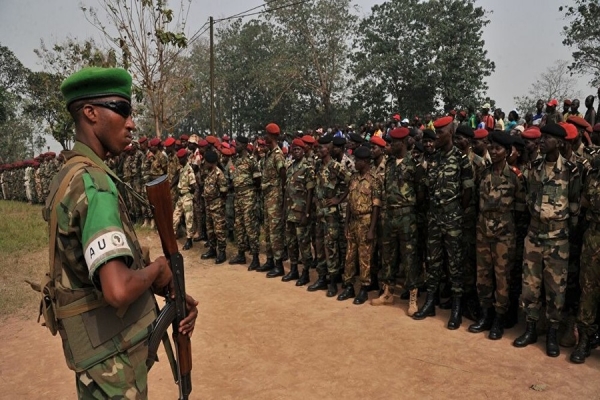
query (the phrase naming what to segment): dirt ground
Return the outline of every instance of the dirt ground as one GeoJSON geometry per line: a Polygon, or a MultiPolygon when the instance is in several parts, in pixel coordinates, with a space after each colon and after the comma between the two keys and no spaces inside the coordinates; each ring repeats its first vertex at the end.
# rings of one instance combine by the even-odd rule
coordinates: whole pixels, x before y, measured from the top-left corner
{"type": "MultiPolygon", "coordinates": [[[[522,330],[522,326],[508,331],[501,341],[489,341],[484,334],[467,333],[468,320],[456,331],[446,330],[448,311],[439,311],[436,317],[416,322],[405,315],[406,302],[398,299],[392,307],[355,306],[349,301],[341,302],[325,297],[325,292],[310,293],[292,283],[283,283],[278,279],[266,279],[264,274],[246,271],[246,266],[217,265],[200,260],[201,245],[196,244],[192,250],[184,253],[188,291],[200,301],[201,313],[193,339],[193,389],[190,399],[403,399],[600,399],[600,351],[595,351],[583,366],[567,362],[571,349],[563,349],[560,357],[553,359],[545,355],[544,337],[535,345],[522,349],[515,349],[510,343],[522,330]],[[531,389],[534,384],[542,391],[531,389]]],[[[0,324],[0,399],[75,399],[74,374],[67,369],[58,337],[53,337],[35,322],[36,310],[31,308],[27,318],[12,317],[0,324]]],[[[178,394],[166,360],[155,365],[149,376],[149,398],[154,399],[176,399],[178,394]]],[[[154,256],[158,254],[158,240],[154,234],[145,234],[140,240],[151,245],[154,256]]]]}

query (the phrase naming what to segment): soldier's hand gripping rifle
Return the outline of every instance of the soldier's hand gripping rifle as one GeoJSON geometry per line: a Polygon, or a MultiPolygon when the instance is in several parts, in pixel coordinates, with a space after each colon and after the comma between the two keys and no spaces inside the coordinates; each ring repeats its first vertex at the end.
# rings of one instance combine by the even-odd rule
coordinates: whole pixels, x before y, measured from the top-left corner
{"type": "MultiPolygon", "coordinates": [[[[187,316],[183,258],[178,249],[176,238],[173,230],[172,205],[169,182],[165,174],[146,185],[148,199],[152,209],[164,254],[169,261],[172,272],[175,291],[173,299],[171,294],[167,294],[166,298],[167,304],[161,311],[154,325],[154,330],[151,336],[149,346],[149,354],[156,350],[161,340],[164,342],[165,330],[171,325],[177,354],[176,371],[176,381],[179,387],[179,400],[187,400],[192,389],[191,380],[192,358],[190,337],[179,333],[179,323],[187,316]]],[[[168,335],[165,341],[169,342],[168,335]]]]}

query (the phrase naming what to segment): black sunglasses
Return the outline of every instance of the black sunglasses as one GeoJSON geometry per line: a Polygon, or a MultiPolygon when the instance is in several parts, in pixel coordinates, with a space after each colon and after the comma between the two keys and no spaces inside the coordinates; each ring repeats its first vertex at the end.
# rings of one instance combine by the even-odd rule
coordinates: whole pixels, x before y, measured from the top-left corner
{"type": "Polygon", "coordinates": [[[124,118],[130,117],[132,113],[132,108],[131,104],[127,101],[110,101],[108,102],[93,102],[87,103],[80,107],[81,110],[86,105],[91,105],[106,108],[118,114],[124,118]]]}

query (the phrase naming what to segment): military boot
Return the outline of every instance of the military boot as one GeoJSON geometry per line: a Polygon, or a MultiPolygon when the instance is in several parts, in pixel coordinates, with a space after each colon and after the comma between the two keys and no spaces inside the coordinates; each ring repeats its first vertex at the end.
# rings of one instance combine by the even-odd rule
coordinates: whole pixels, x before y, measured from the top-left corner
{"type": "Polygon", "coordinates": [[[577,346],[570,356],[570,361],[577,364],[581,364],[584,363],[586,358],[590,356],[591,352],[590,340],[589,336],[586,331],[580,329],[579,342],[577,346]]]}
{"type": "Polygon", "coordinates": [[[333,297],[337,294],[338,290],[338,288],[337,283],[339,278],[335,275],[334,275],[330,277],[330,281],[327,289],[327,293],[326,296],[329,297],[333,297]]]}
{"type": "Polygon", "coordinates": [[[496,313],[495,317],[493,322],[489,333],[488,338],[492,340],[497,340],[502,338],[504,331],[504,327],[505,315],[500,313],[496,313]]]}
{"type": "Polygon", "coordinates": [[[273,278],[281,276],[283,276],[285,273],[283,265],[283,261],[280,259],[275,262],[275,267],[269,271],[266,275],[267,278],[273,278]]]}
{"type": "Polygon", "coordinates": [[[486,309],[482,309],[481,315],[478,321],[474,323],[469,326],[468,331],[472,333],[478,333],[486,331],[491,329],[494,318],[494,308],[488,308],[486,309]]]}
{"type": "Polygon", "coordinates": [[[445,301],[441,301],[441,296],[440,298],[440,302],[438,307],[441,309],[446,310],[448,310],[452,308],[452,297],[447,298],[445,301]]]}
{"type": "Polygon", "coordinates": [[[515,326],[518,322],[518,313],[519,309],[518,296],[515,300],[512,296],[509,301],[510,301],[508,310],[506,314],[505,323],[505,329],[509,329],[515,326]]]}
{"type": "Polygon", "coordinates": [[[562,333],[559,343],[561,347],[565,347],[567,348],[574,347],[576,343],[575,332],[575,316],[571,315],[566,318],[564,331],[562,333]]]}
{"type": "Polygon", "coordinates": [[[187,238],[187,239],[183,247],[183,250],[188,250],[192,248],[193,246],[192,238],[187,238]]]}
{"type": "Polygon", "coordinates": [[[299,278],[296,283],[296,286],[302,286],[307,284],[310,280],[309,273],[309,269],[310,267],[305,265],[299,278]]]}
{"type": "Polygon", "coordinates": [[[248,271],[252,271],[255,270],[260,267],[259,257],[257,253],[256,253],[251,257],[253,257],[251,262],[249,266],[248,267],[248,271]]]}
{"type": "Polygon", "coordinates": [[[345,285],[344,286],[344,290],[337,298],[338,301],[343,301],[348,299],[353,298],[357,295],[355,295],[354,285],[350,283],[345,285]]]}
{"type": "Polygon", "coordinates": [[[560,350],[558,342],[558,329],[554,327],[550,327],[547,332],[546,339],[546,352],[549,357],[558,357],[560,354],[560,350]]]}
{"type": "Polygon", "coordinates": [[[393,289],[391,289],[390,285],[386,284],[383,284],[383,293],[377,298],[370,301],[371,305],[375,306],[393,304],[394,300],[393,295],[393,289]]]}
{"type": "Polygon", "coordinates": [[[287,261],[289,259],[288,252],[287,248],[284,248],[282,255],[282,261],[287,261]]]}
{"type": "Polygon", "coordinates": [[[410,290],[409,306],[408,307],[407,315],[412,317],[418,310],[417,300],[418,294],[418,289],[414,289],[410,290]]]}
{"type": "Polygon", "coordinates": [[[291,264],[289,273],[282,277],[282,281],[284,282],[288,282],[292,280],[296,280],[299,279],[298,264],[291,264]]]}
{"type": "Polygon", "coordinates": [[[150,229],[156,229],[155,221],[156,220],[152,219],[150,221],[150,229]]]}
{"type": "Polygon", "coordinates": [[[358,305],[365,303],[367,299],[368,301],[368,295],[369,289],[368,291],[369,286],[361,286],[361,288],[358,294],[355,298],[353,302],[353,304],[358,305]]]}
{"type": "Polygon", "coordinates": [[[238,251],[237,255],[229,261],[230,266],[231,265],[238,264],[246,264],[245,252],[238,251]]]}
{"type": "Polygon", "coordinates": [[[319,290],[326,290],[327,288],[327,281],[325,276],[319,276],[317,280],[312,285],[308,286],[307,291],[311,292],[319,290]]]}
{"type": "Polygon", "coordinates": [[[205,253],[201,255],[201,259],[205,260],[208,259],[215,258],[217,255],[217,253],[213,247],[209,247],[208,251],[205,253]]]}
{"type": "Polygon", "coordinates": [[[416,320],[420,320],[424,319],[429,316],[435,316],[435,297],[436,297],[434,292],[429,292],[428,290],[426,300],[422,307],[411,317],[416,320]]]}
{"type": "Polygon", "coordinates": [[[533,344],[537,342],[537,330],[536,332],[537,325],[536,321],[527,321],[526,329],[524,333],[513,341],[513,346],[518,347],[525,347],[530,344],[533,344]]]}
{"type": "Polygon", "coordinates": [[[144,228],[149,227],[150,223],[149,224],[149,220],[148,218],[144,218],[144,221],[141,227],[144,228]]]}
{"type": "Polygon", "coordinates": [[[459,328],[462,322],[461,305],[461,296],[452,296],[452,305],[450,318],[446,327],[451,330],[454,330],[459,328]]]}
{"type": "Polygon", "coordinates": [[[226,260],[226,254],[225,250],[219,250],[215,261],[215,264],[221,264],[225,262],[226,260]]]}
{"type": "Polygon", "coordinates": [[[257,272],[267,272],[275,268],[275,266],[273,258],[271,257],[272,258],[267,258],[267,262],[255,270],[257,272]]]}

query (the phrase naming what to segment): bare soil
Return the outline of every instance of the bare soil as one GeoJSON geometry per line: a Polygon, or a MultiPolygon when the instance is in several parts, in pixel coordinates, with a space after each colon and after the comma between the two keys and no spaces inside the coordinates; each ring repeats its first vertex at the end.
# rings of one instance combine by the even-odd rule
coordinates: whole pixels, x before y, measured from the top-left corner
{"type": "MultiPolygon", "coordinates": [[[[545,355],[545,337],[540,337],[538,344],[519,349],[512,347],[512,340],[522,332],[522,326],[509,330],[501,341],[491,341],[483,334],[472,334],[467,331],[468,320],[456,331],[446,330],[448,312],[439,310],[436,317],[417,322],[406,316],[406,302],[396,299],[395,306],[373,307],[367,303],[361,306],[326,298],[324,291],[310,293],[292,283],[283,283],[278,279],[266,279],[264,274],[246,271],[246,266],[214,265],[212,261],[201,261],[199,255],[205,248],[197,243],[193,249],[184,253],[188,291],[200,301],[201,313],[192,341],[194,366],[192,399],[403,399],[600,399],[600,351],[594,351],[583,366],[567,362],[571,349],[563,349],[560,357],[553,359],[545,355]]],[[[66,368],[59,337],[52,337],[47,330],[36,323],[36,308],[28,306],[26,310],[3,321],[0,325],[0,399],[75,399],[74,374],[66,368]]],[[[167,361],[160,361],[149,374],[150,399],[176,399],[178,394],[167,361]]],[[[145,232],[140,240],[151,247],[154,257],[160,252],[156,234],[145,232]]],[[[230,245],[229,256],[234,254],[230,245]]]]}

